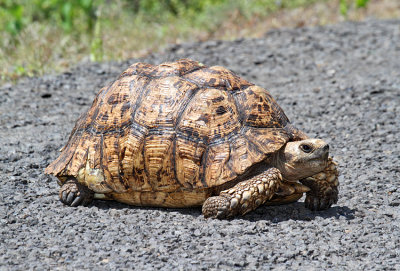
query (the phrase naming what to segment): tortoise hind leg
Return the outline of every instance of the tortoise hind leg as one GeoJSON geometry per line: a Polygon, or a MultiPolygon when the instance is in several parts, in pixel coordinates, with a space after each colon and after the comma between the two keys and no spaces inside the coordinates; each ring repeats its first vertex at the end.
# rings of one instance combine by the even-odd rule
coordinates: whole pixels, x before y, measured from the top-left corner
{"type": "Polygon", "coordinates": [[[226,218],[238,215],[243,215],[255,209],[272,198],[276,192],[280,189],[282,182],[282,176],[279,170],[275,168],[272,168],[250,179],[240,182],[230,189],[221,192],[219,196],[211,197],[204,202],[202,209],[203,214],[205,218],[211,217],[214,218],[226,218]]]}
{"type": "Polygon", "coordinates": [[[81,205],[85,206],[91,203],[93,199],[95,193],[85,186],[81,184],[74,178],[70,178],[64,183],[60,189],[59,194],[60,200],[65,204],[74,207],[81,205]]]}

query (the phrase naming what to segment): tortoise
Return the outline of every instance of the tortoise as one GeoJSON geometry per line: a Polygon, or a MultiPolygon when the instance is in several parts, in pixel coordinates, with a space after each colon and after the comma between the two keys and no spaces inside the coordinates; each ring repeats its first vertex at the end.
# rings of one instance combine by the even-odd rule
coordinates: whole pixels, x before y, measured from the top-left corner
{"type": "Polygon", "coordinates": [[[177,61],[154,65],[143,63],[133,64],[113,82],[100,90],[88,111],[79,117],[66,145],[57,159],[45,169],[45,173],[55,175],[61,185],[59,196],[63,203],[70,206],[87,205],[94,199],[109,199],[136,206],[170,207],[175,208],[201,206],[204,217],[227,218],[248,213],[261,205],[285,204],[297,201],[306,193],[305,206],[312,210],[324,210],[338,201],[338,176],[337,165],[329,155],[329,145],[320,139],[309,137],[293,125],[268,91],[241,78],[231,71],[220,66],[209,67],[193,60],[182,59],[177,61]]]}

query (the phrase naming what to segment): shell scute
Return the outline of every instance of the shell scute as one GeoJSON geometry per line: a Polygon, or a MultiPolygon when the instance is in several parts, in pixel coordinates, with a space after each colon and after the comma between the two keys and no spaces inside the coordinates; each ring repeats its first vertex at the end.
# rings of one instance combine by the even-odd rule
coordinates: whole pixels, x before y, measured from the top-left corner
{"type": "Polygon", "coordinates": [[[239,134],[238,136],[232,137],[230,141],[229,140],[230,146],[230,158],[228,162],[229,167],[236,173],[234,174],[240,175],[244,173],[246,169],[255,164],[261,161],[266,157],[265,153],[260,150],[253,144],[243,135],[239,134]]]}
{"type": "Polygon", "coordinates": [[[287,132],[284,128],[259,128],[249,127],[243,132],[249,142],[253,144],[261,151],[265,154],[273,153],[277,151],[289,140],[289,136],[287,132]]]}
{"type": "Polygon", "coordinates": [[[220,88],[224,89],[228,91],[237,91],[245,88],[249,86],[254,85],[241,78],[231,71],[223,67],[219,66],[215,66],[205,68],[197,70],[186,75],[183,77],[198,85],[203,87],[214,88],[220,88]]]}
{"type": "Polygon", "coordinates": [[[146,88],[146,92],[140,104],[139,104],[135,114],[134,120],[138,123],[149,128],[155,128],[159,126],[168,127],[174,127],[177,119],[180,113],[179,109],[183,103],[185,103],[193,92],[197,90],[197,86],[194,84],[183,80],[179,77],[175,76],[165,77],[153,79],[146,88]]]}
{"type": "Polygon", "coordinates": [[[120,147],[119,140],[114,138],[115,137],[106,136],[101,141],[103,145],[101,147],[101,152],[102,157],[101,162],[101,167],[103,171],[104,176],[107,181],[108,186],[114,191],[118,193],[126,192],[129,187],[127,183],[124,180],[121,175],[122,170],[120,167],[120,159],[119,161],[120,147]]]}
{"type": "Polygon", "coordinates": [[[194,71],[202,68],[204,65],[196,61],[188,59],[182,59],[175,62],[167,62],[156,66],[151,64],[141,62],[133,64],[125,71],[120,75],[120,78],[125,76],[138,75],[149,77],[156,77],[177,76],[181,76],[194,71]]]}
{"type": "Polygon", "coordinates": [[[230,147],[229,142],[221,142],[223,143],[213,144],[208,146],[203,164],[202,177],[203,187],[211,187],[221,185],[225,183],[229,179],[231,180],[236,177],[236,174],[229,168],[227,163],[230,157],[230,147]]]}
{"type": "Polygon", "coordinates": [[[182,117],[176,129],[189,137],[198,138],[196,141],[212,142],[219,139],[227,137],[229,134],[237,132],[240,130],[240,124],[238,121],[238,113],[232,97],[225,91],[217,89],[205,89],[203,88],[194,96],[182,116],[182,117]]]}
{"type": "Polygon", "coordinates": [[[203,185],[200,180],[200,174],[202,158],[206,148],[205,144],[194,142],[178,136],[175,142],[176,142],[175,165],[176,169],[177,179],[182,186],[188,189],[191,189],[197,187],[202,187],[203,185]]]}
{"type": "Polygon", "coordinates": [[[261,127],[276,128],[285,127],[289,121],[283,111],[270,94],[265,90],[257,86],[251,86],[236,95],[237,99],[242,106],[242,112],[244,121],[246,125],[256,127],[261,127]]]}
{"type": "Polygon", "coordinates": [[[175,131],[164,131],[161,133],[148,135],[145,140],[144,151],[144,159],[145,171],[148,176],[148,180],[150,187],[150,191],[176,190],[180,185],[175,181],[174,162],[172,158],[173,154],[173,146],[175,138],[175,131]]]}
{"type": "Polygon", "coordinates": [[[145,138],[148,133],[148,130],[136,124],[127,132],[126,136],[120,137],[120,160],[123,177],[129,184],[129,187],[133,190],[138,190],[149,188],[149,184],[148,177],[143,167],[144,163],[144,155],[143,151],[145,138]]]}

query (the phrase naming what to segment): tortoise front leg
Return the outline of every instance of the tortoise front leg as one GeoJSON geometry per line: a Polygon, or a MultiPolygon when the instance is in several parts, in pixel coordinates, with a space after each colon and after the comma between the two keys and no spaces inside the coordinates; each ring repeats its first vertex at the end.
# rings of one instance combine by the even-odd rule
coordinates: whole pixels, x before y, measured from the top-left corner
{"type": "Polygon", "coordinates": [[[271,199],[274,194],[279,190],[282,180],[282,176],[279,170],[275,168],[271,168],[259,175],[245,181],[240,182],[230,189],[222,191],[219,196],[211,197],[205,201],[202,208],[202,212],[205,218],[209,217],[222,219],[238,215],[243,215],[255,209],[267,201],[271,199]]]}
{"type": "Polygon", "coordinates": [[[313,210],[321,210],[328,209],[332,204],[337,203],[338,199],[338,176],[337,163],[332,160],[332,158],[329,158],[327,167],[321,172],[317,174],[307,178],[300,180],[301,183],[309,187],[310,191],[306,193],[305,205],[308,209],[313,210]]]}
{"type": "Polygon", "coordinates": [[[85,186],[79,183],[75,178],[71,177],[64,183],[60,189],[59,194],[60,200],[65,204],[74,207],[81,205],[85,206],[91,203],[93,199],[95,193],[85,186]]]}

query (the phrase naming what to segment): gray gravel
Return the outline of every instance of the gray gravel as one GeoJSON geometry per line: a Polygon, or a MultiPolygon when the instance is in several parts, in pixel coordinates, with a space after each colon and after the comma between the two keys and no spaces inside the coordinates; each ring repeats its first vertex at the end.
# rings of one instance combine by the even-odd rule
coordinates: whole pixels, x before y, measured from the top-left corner
{"type": "Polygon", "coordinates": [[[57,155],[57,150],[65,144],[75,120],[90,104],[96,92],[137,59],[122,63],[86,64],[63,74],[21,80],[17,85],[0,87],[0,270],[7,270],[155,270],[268,270],[400,270],[400,21],[369,21],[361,23],[343,23],[335,26],[272,31],[260,39],[246,39],[229,42],[213,41],[172,46],[163,52],[152,55],[140,60],[155,63],[185,57],[196,59],[208,65],[220,64],[227,67],[249,80],[269,89],[292,121],[311,136],[318,136],[330,142],[332,153],[340,165],[340,196],[338,204],[326,211],[312,212],[304,208],[303,202],[277,207],[263,207],[241,218],[225,221],[203,219],[200,209],[176,209],[136,208],[113,202],[97,201],[88,207],[67,208],[58,201],[58,187],[54,178],[44,175],[43,170],[57,155]]]}

